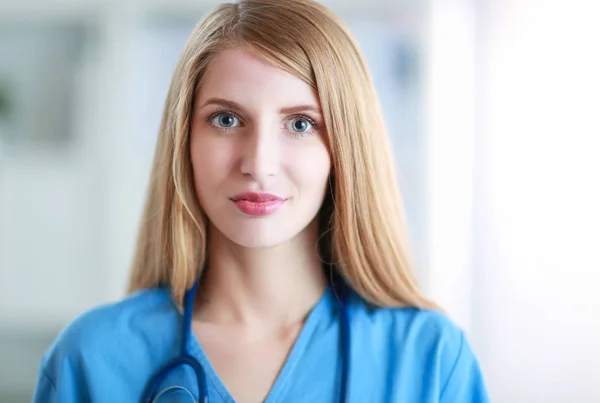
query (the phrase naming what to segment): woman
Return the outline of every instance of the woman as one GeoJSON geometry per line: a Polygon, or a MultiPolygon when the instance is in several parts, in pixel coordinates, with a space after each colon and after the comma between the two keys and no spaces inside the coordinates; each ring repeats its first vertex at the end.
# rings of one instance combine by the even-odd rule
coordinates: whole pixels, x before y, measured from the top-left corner
{"type": "Polygon", "coordinates": [[[75,320],[62,333],[43,359],[34,401],[186,401],[239,402],[486,402],[487,398],[478,364],[463,334],[417,289],[407,254],[401,203],[388,141],[371,78],[353,39],[337,18],[316,2],[296,0],[248,0],[220,6],[194,29],[178,63],[166,102],[130,285],[131,295],[121,302],[97,308],[75,320]]]}

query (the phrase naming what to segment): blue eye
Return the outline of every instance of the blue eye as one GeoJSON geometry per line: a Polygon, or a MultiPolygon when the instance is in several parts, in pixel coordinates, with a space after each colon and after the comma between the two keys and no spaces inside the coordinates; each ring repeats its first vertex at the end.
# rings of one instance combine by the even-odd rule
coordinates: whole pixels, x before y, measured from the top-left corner
{"type": "Polygon", "coordinates": [[[228,129],[236,127],[240,125],[239,119],[234,115],[230,113],[219,113],[212,116],[211,119],[212,124],[216,126],[217,128],[228,129]]]}
{"type": "Polygon", "coordinates": [[[302,117],[296,117],[298,118],[291,119],[288,123],[288,130],[292,131],[292,132],[301,134],[309,132],[315,125],[309,119],[302,117]]]}

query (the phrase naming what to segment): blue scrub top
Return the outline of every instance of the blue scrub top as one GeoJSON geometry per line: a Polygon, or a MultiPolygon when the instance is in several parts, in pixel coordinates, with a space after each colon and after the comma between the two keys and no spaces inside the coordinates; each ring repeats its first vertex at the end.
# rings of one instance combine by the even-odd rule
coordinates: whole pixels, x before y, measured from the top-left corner
{"type": "MultiPolygon", "coordinates": [[[[32,402],[137,402],[151,374],[179,353],[182,318],[166,288],[155,288],[138,292],[117,303],[98,307],[77,318],[62,331],[43,358],[32,402]]],[[[354,293],[346,302],[350,317],[351,357],[349,380],[349,402],[470,403],[489,402],[479,365],[463,332],[440,312],[410,308],[372,308],[354,293]]],[[[330,286],[310,313],[288,357],[265,402],[269,403],[284,402],[294,403],[337,402],[339,398],[343,354],[340,347],[339,301],[330,286]]],[[[188,352],[202,363],[207,375],[210,401],[217,403],[235,403],[194,336],[189,339],[188,352]]],[[[186,402],[184,389],[168,389],[173,386],[185,387],[197,400],[198,390],[195,376],[188,367],[184,366],[171,373],[159,390],[167,391],[159,401],[186,402]]]]}

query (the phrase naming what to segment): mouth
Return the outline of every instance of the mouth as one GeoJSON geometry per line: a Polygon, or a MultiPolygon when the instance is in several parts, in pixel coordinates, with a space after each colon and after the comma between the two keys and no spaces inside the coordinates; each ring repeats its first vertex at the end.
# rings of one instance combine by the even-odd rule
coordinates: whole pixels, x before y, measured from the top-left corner
{"type": "Polygon", "coordinates": [[[239,211],[245,215],[256,217],[261,217],[270,215],[274,213],[285,203],[286,199],[272,194],[266,193],[245,192],[231,198],[231,201],[235,204],[239,211]]]}
{"type": "Polygon", "coordinates": [[[237,201],[244,200],[257,203],[273,201],[285,201],[285,199],[275,195],[268,193],[244,192],[230,199],[235,202],[237,201]]]}

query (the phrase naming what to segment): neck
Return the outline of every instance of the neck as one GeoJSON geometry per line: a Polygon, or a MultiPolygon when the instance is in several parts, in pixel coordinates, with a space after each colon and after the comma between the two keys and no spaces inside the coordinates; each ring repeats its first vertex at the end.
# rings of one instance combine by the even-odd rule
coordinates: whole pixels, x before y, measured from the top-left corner
{"type": "Polygon", "coordinates": [[[209,260],[203,280],[197,319],[203,321],[228,324],[288,326],[302,321],[320,298],[326,286],[326,280],[322,267],[322,263],[317,253],[317,224],[313,223],[295,238],[279,246],[268,248],[247,248],[234,244],[212,227],[209,245],[209,260]]]}

